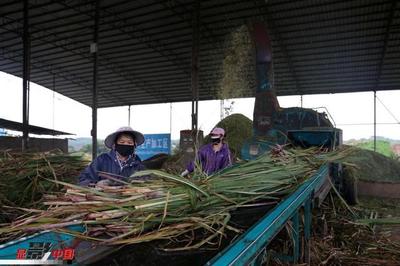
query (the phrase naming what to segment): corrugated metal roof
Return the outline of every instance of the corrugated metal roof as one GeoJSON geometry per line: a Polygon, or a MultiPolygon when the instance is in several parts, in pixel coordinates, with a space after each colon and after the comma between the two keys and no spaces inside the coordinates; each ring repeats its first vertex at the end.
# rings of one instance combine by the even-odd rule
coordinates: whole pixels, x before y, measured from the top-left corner
{"type": "MultiPolygon", "coordinates": [[[[29,133],[41,135],[74,135],[74,134],[46,128],[37,126],[29,125],[28,128],[29,133]]],[[[19,131],[22,132],[23,130],[23,124],[18,122],[13,121],[0,118],[0,131],[3,128],[15,131],[19,131]]]]}
{"type": "MultiPolygon", "coordinates": [[[[264,20],[268,25],[273,42],[275,87],[278,95],[308,94],[400,89],[400,5],[398,1],[372,0],[349,0],[345,1],[323,0],[287,1],[270,0],[266,1],[202,0],[200,9],[201,33],[200,56],[200,100],[216,99],[222,73],[221,69],[227,35],[240,26],[255,20],[264,20]]],[[[192,13],[194,1],[184,0],[147,1],[143,0],[131,1],[124,0],[108,1],[102,0],[101,4],[99,38],[99,107],[182,101],[191,101],[191,79],[192,13]]],[[[30,4],[31,60],[31,80],[90,106],[91,98],[93,60],[89,50],[93,37],[94,15],[94,1],[62,0],[31,0],[30,4]]],[[[22,77],[22,1],[5,0],[0,2],[0,71],[22,77]]],[[[254,96],[254,90],[250,89],[241,96],[254,96]]]]}

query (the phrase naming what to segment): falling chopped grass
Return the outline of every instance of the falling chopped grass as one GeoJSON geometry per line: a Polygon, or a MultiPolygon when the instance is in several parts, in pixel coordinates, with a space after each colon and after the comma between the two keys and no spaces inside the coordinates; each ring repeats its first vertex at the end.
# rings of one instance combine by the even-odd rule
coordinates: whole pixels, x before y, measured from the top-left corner
{"type": "Polygon", "coordinates": [[[255,63],[254,46],[248,27],[243,25],[229,35],[224,48],[225,53],[222,68],[222,78],[219,86],[218,97],[222,99],[246,97],[246,93],[254,91],[255,86],[255,63]]]}

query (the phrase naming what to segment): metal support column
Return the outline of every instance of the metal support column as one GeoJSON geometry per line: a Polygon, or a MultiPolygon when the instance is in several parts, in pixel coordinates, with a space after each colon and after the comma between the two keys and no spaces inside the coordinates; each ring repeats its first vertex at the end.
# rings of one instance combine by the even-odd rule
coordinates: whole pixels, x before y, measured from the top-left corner
{"type": "Polygon", "coordinates": [[[224,117],[224,101],[222,98],[220,101],[220,119],[221,121],[224,117]]]}
{"type": "Polygon", "coordinates": [[[128,126],[132,125],[131,124],[131,105],[129,105],[128,108],[128,126]]]}
{"type": "Polygon", "coordinates": [[[172,139],[172,113],[173,109],[172,102],[170,104],[170,133],[172,139]]]}
{"type": "Polygon", "coordinates": [[[308,265],[310,265],[310,247],[311,229],[311,221],[312,217],[311,208],[311,198],[310,198],[305,202],[304,209],[304,262],[308,265]]]}
{"type": "Polygon", "coordinates": [[[56,80],[54,72],[53,75],[53,91],[52,98],[53,96],[52,100],[53,102],[52,109],[52,129],[55,130],[55,98],[56,84],[56,80]]]}
{"type": "Polygon", "coordinates": [[[298,263],[299,259],[300,250],[299,231],[300,226],[299,225],[299,213],[297,210],[296,212],[292,218],[293,227],[292,228],[293,246],[293,262],[294,264],[298,263]]]}
{"type": "Polygon", "coordinates": [[[198,107],[199,93],[198,89],[199,85],[199,56],[200,34],[200,22],[199,18],[200,14],[200,1],[196,0],[195,4],[193,5],[192,26],[192,58],[191,62],[192,62],[191,76],[192,96],[192,131],[198,129],[198,107]]]}
{"type": "Polygon", "coordinates": [[[28,149],[29,145],[28,143],[29,139],[29,94],[30,90],[29,86],[30,78],[30,45],[29,22],[29,4],[28,0],[24,0],[23,5],[23,18],[24,22],[23,23],[23,85],[23,120],[22,118],[23,125],[23,129],[22,146],[21,148],[23,152],[28,149]]]}
{"type": "Polygon", "coordinates": [[[299,107],[303,108],[303,95],[300,95],[300,102],[301,106],[299,107]]]}
{"type": "Polygon", "coordinates": [[[376,153],[376,91],[374,91],[374,150],[376,153]]]}
{"type": "Polygon", "coordinates": [[[95,159],[97,156],[97,112],[98,88],[98,38],[99,16],[100,0],[96,0],[95,3],[94,36],[93,41],[90,48],[91,52],[93,55],[93,80],[92,103],[92,128],[91,132],[92,138],[92,159],[95,159]]]}

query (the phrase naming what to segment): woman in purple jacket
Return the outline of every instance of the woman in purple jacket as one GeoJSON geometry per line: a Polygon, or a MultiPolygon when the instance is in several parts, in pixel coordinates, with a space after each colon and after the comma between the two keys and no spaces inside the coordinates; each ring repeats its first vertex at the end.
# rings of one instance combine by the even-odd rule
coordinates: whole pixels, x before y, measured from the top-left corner
{"type": "MultiPolygon", "coordinates": [[[[232,165],[231,154],[228,145],[224,142],[225,134],[225,130],[221,128],[214,128],[210,133],[212,143],[207,144],[202,146],[199,150],[197,154],[196,160],[199,164],[201,166],[201,170],[208,175],[210,175],[232,165]]],[[[187,169],[180,175],[185,176],[194,171],[195,166],[195,162],[191,162],[187,167],[187,169]]]]}
{"type": "Polygon", "coordinates": [[[140,145],[144,142],[144,138],[143,134],[128,127],[122,127],[106,137],[105,142],[105,146],[111,149],[108,153],[104,153],[98,156],[79,176],[79,185],[86,186],[94,184],[101,184],[106,185],[110,183],[109,179],[105,179],[98,173],[103,172],[116,175],[112,177],[128,177],[137,171],[145,169],[139,157],[134,152],[136,147],[140,145]]]}

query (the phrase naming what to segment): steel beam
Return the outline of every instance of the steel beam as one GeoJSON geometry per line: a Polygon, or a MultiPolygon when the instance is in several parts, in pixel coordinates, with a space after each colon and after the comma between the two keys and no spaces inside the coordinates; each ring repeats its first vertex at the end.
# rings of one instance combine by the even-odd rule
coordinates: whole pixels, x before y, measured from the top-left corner
{"type": "MultiPolygon", "coordinates": [[[[102,67],[115,74],[115,75],[130,81],[133,84],[140,88],[146,90],[145,81],[142,80],[133,73],[130,72],[128,73],[122,68],[103,55],[102,58],[103,64],[98,65],[102,67]]],[[[88,60],[88,62],[92,62],[90,56],[86,55],[87,51],[82,48],[76,49],[76,45],[70,40],[62,39],[59,43],[58,41],[54,42],[53,41],[57,36],[53,34],[50,36],[54,37],[49,39],[44,39],[39,36],[37,38],[44,42],[48,43],[55,47],[59,48],[63,50],[79,56],[88,60]]],[[[164,95],[161,91],[147,91],[151,94],[156,98],[163,97],[168,100],[168,97],[164,95]]],[[[46,31],[40,31],[39,34],[44,34],[46,31]]],[[[91,15],[90,17],[94,19],[91,15]]],[[[17,22],[16,20],[13,21],[17,22]]]]}
{"type": "Polygon", "coordinates": [[[24,0],[23,3],[23,85],[23,120],[22,118],[23,124],[22,152],[26,151],[30,147],[28,142],[29,138],[29,98],[30,90],[29,86],[30,78],[30,47],[29,24],[29,0],[24,0]]]}
{"type": "Polygon", "coordinates": [[[304,208],[304,246],[304,260],[307,265],[310,265],[310,242],[311,235],[312,215],[311,211],[312,205],[312,201],[310,197],[305,203],[304,208]]]}
{"type": "MultiPolygon", "coordinates": [[[[173,1],[163,2],[162,1],[162,5],[171,10],[173,14],[179,17],[185,22],[192,28],[194,28],[192,24],[193,20],[188,19],[185,15],[190,14],[190,12],[183,3],[178,0],[171,0],[173,1]],[[179,11],[178,9],[180,6],[181,10],[179,11]],[[176,4],[178,3],[179,5],[176,4]]],[[[216,43],[221,43],[221,38],[222,36],[217,37],[217,35],[205,24],[201,22],[198,23],[200,24],[199,28],[204,30],[200,30],[200,34],[206,38],[212,41],[211,43],[214,47],[215,48],[219,48],[216,43]]]]}
{"type": "Polygon", "coordinates": [[[292,226],[293,254],[293,264],[295,264],[299,261],[300,253],[300,236],[299,215],[299,211],[297,210],[291,220],[292,220],[292,226]]]}
{"type": "Polygon", "coordinates": [[[377,124],[376,121],[377,123],[376,118],[376,90],[374,90],[374,125],[373,123],[374,127],[374,150],[376,153],[376,128],[377,124]]]}
{"type": "Polygon", "coordinates": [[[192,33],[192,63],[191,76],[192,98],[192,131],[198,129],[198,115],[199,87],[199,58],[200,30],[199,32],[200,26],[200,18],[199,20],[200,12],[200,1],[196,0],[193,6],[192,21],[193,32],[192,33]]]}
{"type": "MultiPolygon", "coordinates": [[[[119,31],[130,37],[138,40],[150,48],[156,51],[161,55],[168,58],[176,67],[182,70],[184,74],[189,75],[188,71],[186,70],[184,62],[180,59],[176,53],[167,52],[163,49],[165,46],[161,41],[157,41],[153,40],[151,36],[148,35],[142,30],[133,25],[128,25],[125,21],[127,20],[120,17],[110,9],[104,9],[100,10],[102,17],[101,22],[115,30],[119,31]],[[110,17],[115,20],[109,20],[110,17]]],[[[69,5],[64,2],[66,1],[59,0],[58,3],[62,4],[67,7],[69,5]]],[[[76,10],[82,14],[90,15],[83,10],[76,10]]]]}
{"type": "Polygon", "coordinates": [[[98,94],[98,90],[97,86],[98,82],[98,61],[99,57],[98,53],[99,49],[98,37],[99,29],[99,20],[100,0],[95,0],[94,21],[94,25],[93,42],[90,48],[93,58],[93,77],[92,100],[92,128],[91,132],[92,140],[92,161],[97,157],[97,114],[98,94]]]}
{"type": "MultiPolygon", "coordinates": [[[[49,15],[53,15],[54,17],[54,14],[65,11],[65,9],[64,8],[56,9],[53,8],[51,11],[45,10],[42,12],[35,14],[33,14],[29,17],[33,20],[39,17],[43,17],[49,15]]],[[[55,1],[49,1],[44,3],[44,1],[40,1],[40,2],[40,4],[32,3],[33,2],[39,2],[39,1],[31,1],[30,9],[31,11],[35,9],[42,8],[51,5],[55,1]]],[[[3,13],[2,16],[14,16],[18,14],[18,10],[14,10],[6,13],[3,13]]],[[[22,19],[18,19],[19,22],[22,22],[22,19]]],[[[18,2],[16,1],[14,0],[14,2],[18,2]]],[[[81,3],[78,4],[81,5],[81,3]]]]}
{"type": "MultiPolygon", "coordinates": [[[[50,66],[39,61],[30,60],[30,65],[36,69],[40,69],[45,72],[47,72],[49,77],[53,75],[69,81],[73,84],[77,85],[81,88],[84,88],[90,91],[92,90],[88,81],[84,80],[72,73],[69,73],[66,71],[53,66],[50,66]]],[[[23,59],[23,55],[15,53],[6,49],[0,48],[0,57],[20,64],[23,59]],[[19,59],[22,58],[22,60],[19,59]]],[[[117,104],[115,97],[108,95],[103,92],[100,92],[101,96],[108,99],[108,100],[117,104]]],[[[13,72],[9,74],[14,74],[13,72]]]]}
{"type": "MultiPolygon", "coordinates": [[[[382,73],[383,66],[387,48],[389,43],[390,31],[393,23],[394,15],[396,8],[397,1],[396,0],[392,0],[390,8],[388,11],[388,14],[386,26],[384,39],[382,49],[381,56],[379,62],[378,67],[375,84],[375,90],[378,88],[380,81],[382,73]]],[[[376,141],[374,136],[374,151],[375,149],[376,141]]],[[[374,101],[376,102],[376,91],[374,91],[375,99],[374,101]]]]}
{"type": "Polygon", "coordinates": [[[131,105],[128,105],[128,126],[131,126],[131,105]]]}

